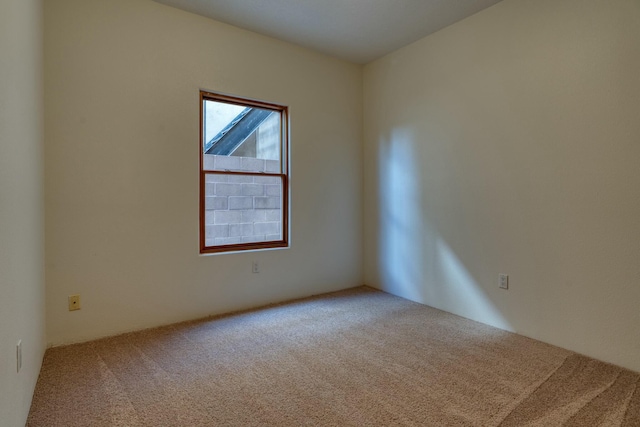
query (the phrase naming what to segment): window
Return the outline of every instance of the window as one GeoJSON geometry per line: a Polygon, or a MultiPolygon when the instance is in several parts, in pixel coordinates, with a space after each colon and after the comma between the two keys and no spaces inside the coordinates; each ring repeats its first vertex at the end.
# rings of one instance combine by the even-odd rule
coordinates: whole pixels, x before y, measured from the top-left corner
{"type": "Polygon", "coordinates": [[[268,103],[200,91],[200,119],[201,127],[200,150],[200,253],[206,253],[284,247],[288,246],[288,124],[287,107],[268,103]]]}

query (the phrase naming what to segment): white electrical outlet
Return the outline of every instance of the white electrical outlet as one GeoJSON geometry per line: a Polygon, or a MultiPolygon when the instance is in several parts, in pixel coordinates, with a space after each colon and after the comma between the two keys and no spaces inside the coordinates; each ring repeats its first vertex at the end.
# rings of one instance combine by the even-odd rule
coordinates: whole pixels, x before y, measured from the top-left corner
{"type": "Polygon", "coordinates": [[[22,343],[20,339],[17,344],[16,352],[17,362],[17,372],[21,372],[20,371],[22,367],[22,343]]]}
{"type": "Polygon", "coordinates": [[[253,261],[252,264],[252,273],[256,274],[259,273],[259,265],[257,261],[253,261]]]}
{"type": "Polygon", "coordinates": [[[505,274],[499,274],[499,288],[505,289],[509,289],[509,276],[505,274]]]}

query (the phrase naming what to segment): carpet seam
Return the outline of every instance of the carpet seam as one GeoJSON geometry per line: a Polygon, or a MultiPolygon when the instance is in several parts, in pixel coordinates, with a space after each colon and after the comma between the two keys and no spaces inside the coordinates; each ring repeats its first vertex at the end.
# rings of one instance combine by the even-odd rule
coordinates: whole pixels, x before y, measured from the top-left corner
{"type": "Polygon", "coordinates": [[[624,424],[627,418],[627,415],[631,406],[631,402],[638,391],[638,386],[640,383],[640,375],[636,380],[634,389],[630,396],[630,397],[626,405],[625,411],[622,418],[622,425],[624,424]]]}
{"type": "Polygon", "coordinates": [[[596,399],[611,388],[618,380],[622,374],[623,372],[624,371],[619,371],[614,380],[597,394],[594,396],[579,409],[575,414],[571,415],[567,421],[570,421],[578,415],[582,409],[586,408],[589,405],[596,399]]]}
{"type": "Polygon", "coordinates": [[[568,358],[576,354],[568,354],[558,366],[541,382],[521,400],[518,403],[512,410],[503,417],[499,424],[496,425],[496,427],[499,427],[503,425],[505,420],[522,404],[522,402],[539,390],[542,386],[548,382],[553,375],[557,373],[560,368],[565,364],[568,358]]]}
{"type": "MultiPolygon", "coordinates": [[[[97,357],[99,361],[101,361],[108,370],[112,376],[117,382],[119,386],[124,389],[124,385],[113,370],[111,368],[107,362],[102,356],[98,350],[94,346],[90,346],[91,349],[97,357]]],[[[125,393],[126,400],[133,410],[135,414],[136,420],[139,424],[140,419],[140,415],[135,405],[132,401],[128,393],[125,393]]]]}

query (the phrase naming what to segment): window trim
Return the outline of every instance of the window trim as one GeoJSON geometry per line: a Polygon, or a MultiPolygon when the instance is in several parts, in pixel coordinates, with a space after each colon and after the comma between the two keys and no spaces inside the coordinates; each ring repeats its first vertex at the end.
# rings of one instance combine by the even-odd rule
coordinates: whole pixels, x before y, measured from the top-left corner
{"type": "Polygon", "coordinates": [[[199,122],[200,126],[199,135],[199,177],[200,181],[199,202],[199,234],[200,253],[205,254],[281,248],[289,247],[289,199],[290,195],[289,182],[289,165],[288,110],[287,106],[207,91],[200,90],[199,122]],[[205,193],[206,177],[209,174],[257,176],[269,176],[280,177],[282,181],[282,205],[281,240],[242,243],[211,246],[206,246],[206,224],[205,203],[206,197],[205,193]],[[209,170],[204,170],[204,154],[203,150],[204,132],[204,100],[228,103],[238,105],[267,109],[279,112],[281,120],[280,173],[266,172],[257,172],[209,170]]]}

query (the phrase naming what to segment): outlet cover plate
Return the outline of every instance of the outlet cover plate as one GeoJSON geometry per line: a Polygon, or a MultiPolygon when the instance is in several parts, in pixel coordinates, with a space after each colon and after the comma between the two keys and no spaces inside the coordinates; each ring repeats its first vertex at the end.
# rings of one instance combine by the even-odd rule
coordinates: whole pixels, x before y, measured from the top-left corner
{"type": "Polygon", "coordinates": [[[68,307],[69,311],[81,310],[80,309],[80,296],[81,295],[78,294],[74,295],[69,295],[68,300],[68,307]]]}
{"type": "Polygon", "coordinates": [[[509,276],[506,274],[499,274],[499,288],[504,289],[509,289],[509,276]]]}
{"type": "Polygon", "coordinates": [[[23,341],[19,340],[16,347],[17,372],[19,373],[21,371],[22,365],[22,342],[23,341]]]}

